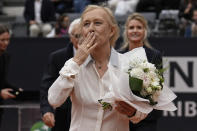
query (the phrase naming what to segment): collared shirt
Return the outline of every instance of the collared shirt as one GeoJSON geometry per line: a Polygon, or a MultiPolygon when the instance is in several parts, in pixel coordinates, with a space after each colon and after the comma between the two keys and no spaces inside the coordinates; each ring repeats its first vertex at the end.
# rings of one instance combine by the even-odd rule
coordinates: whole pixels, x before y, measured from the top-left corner
{"type": "Polygon", "coordinates": [[[100,99],[109,91],[109,86],[113,87],[117,85],[118,82],[120,82],[119,78],[121,73],[119,69],[119,60],[120,55],[113,49],[112,49],[107,71],[105,73],[101,79],[96,69],[94,60],[89,56],[83,64],[79,66],[71,59],[65,63],[65,66],[60,70],[60,75],[50,88],[48,94],[49,103],[55,108],[61,105],[65,101],[68,96],[71,96],[72,105],[71,122],[70,131],[129,131],[129,119],[125,116],[119,113],[115,110],[110,111],[109,109],[104,111],[98,101],[100,99]]]}
{"type": "Polygon", "coordinates": [[[34,12],[35,10],[35,21],[38,23],[42,23],[41,18],[41,10],[42,4],[42,0],[35,0],[34,7],[35,7],[34,12]]]}

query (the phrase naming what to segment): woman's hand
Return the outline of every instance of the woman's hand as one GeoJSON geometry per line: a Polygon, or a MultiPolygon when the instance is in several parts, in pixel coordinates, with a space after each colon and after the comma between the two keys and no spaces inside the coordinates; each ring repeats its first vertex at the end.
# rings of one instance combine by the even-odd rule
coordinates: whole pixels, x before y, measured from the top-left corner
{"type": "Polygon", "coordinates": [[[43,122],[48,126],[51,128],[54,127],[55,123],[55,121],[54,114],[50,112],[48,112],[44,114],[42,118],[43,122]]]}
{"type": "Polygon", "coordinates": [[[35,24],[36,24],[36,21],[32,20],[30,20],[29,23],[30,25],[35,24]]]}
{"type": "Polygon", "coordinates": [[[136,123],[135,124],[140,122],[142,120],[146,118],[148,114],[146,114],[136,110],[136,109],[129,105],[125,102],[121,101],[116,101],[115,104],[116,102],[117,106],[115,109],[122,114],[127,115],[132,123],[136,123]]]}
{"type": "Polygon", "coordinates": [[[188,4],[184,12],[186,14],[190,13],[189,12],[192,8],[192,3],[191,2],[189,3],[188,4]]]}
{"type": "Polygon", "coordinates": [[[122,101],[117,101],[115,102],[117,106],[115,108],[118,112],[125,115],[129,117],[131,117],[135,114],[136,110],[135,108],[127,104],[126,102],[122,101]]]}
{"type": "Polygon", "coordinates": [[[5,100],[11,98],[15,98],[16,96],[10,93],[10,91],[14,91],[10,88],[4,88],[6,89],[2,89],[0,93],[0,96],[5,100]]]}
{"type": "Polygon", "coordinates": [[[92,50],[96,47],[97,43],[95,43],[95,33],[93,32],[89,32],[86,38],[83,39],[85,40],[82,40],[81,44],[78,45],[78,48],[74,57],[73,60],[79,65],[83,64],[83,63],[86,59],[92,50]]]}

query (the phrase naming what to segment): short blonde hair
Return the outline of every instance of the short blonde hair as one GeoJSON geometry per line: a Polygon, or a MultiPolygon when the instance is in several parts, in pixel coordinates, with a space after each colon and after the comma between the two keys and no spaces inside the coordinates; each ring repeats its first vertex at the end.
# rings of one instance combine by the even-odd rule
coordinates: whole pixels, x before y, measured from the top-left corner
{"type": "Polygon", "coordinates": [[[147,20],[144,18],[145,17],[138,13],[134,13],[130,15],[129,15],[125,24],[124,29],[123,37],[124,41],[124,44],[122,48],[123,49],[127,48],[129,45],[129,40],[127,35],[127,31],[129,27],[128,26],[130,21],[132,20],[136,20],[140,22],[144,27],[145,31],[145,35],[143,41],[143,42],[146,46],[150,47],[149,42],[148,44],[147,37],[148,27],[147,20]]]}
{"type": "Polygon", "coordinates": [[[115,45],[115,43],[119,36],[119,28],[115,18],[112,12],[109,8],[101,6],[95,5],[88,5],[83,12],[81,16],[81,29],[82,27],[84,16],[87,12],[97,9],[101,9],[105,11],[108,16],[108,19],[107,20],[111,27],[114,28],[114,33],[111,37],[110,40],[110,45],[113,46],[115,45]]]}

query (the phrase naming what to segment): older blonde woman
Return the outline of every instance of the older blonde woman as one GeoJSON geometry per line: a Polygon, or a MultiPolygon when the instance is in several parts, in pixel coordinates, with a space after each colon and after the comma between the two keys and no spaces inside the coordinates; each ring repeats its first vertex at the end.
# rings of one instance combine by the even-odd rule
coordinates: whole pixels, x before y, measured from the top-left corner
{"type": "MultiPolygon", "coordinates": [[[[155,64],[156,67],[160,69],[161,67],[162,69],[162,57],[161,53],[157,50],[153,49],[149,43],[148,44],[147,37],[148,27],[146,19],[140,14],[138,13],[133,13],[128,17],[125,25],[124,38],[124,44],[121,52],[123,53],[127,52],[127,54],[135,51],[140,50],[143,48],[146,54],[146,56],[149,62],[155,64]]],[[[157,125],[157,121],[158,119],[161,115],[161,111],[155,110],[154,111],[150,113],[146,119],[141,122],[137,124],[134,124],[130,123],[130,131],[139,131],[143,130],[150,131],[156,131],[157,125]]]]}
{"type": "Polygon", "coordinates": [[[115,83],[119,82],[119,76],[121,72],[119,69],[119,60],[118,54],[112,47],[117,39],[119,35],[119,30],[116,22],[113,16],[111,11],[107,8],[104,7],[89,5],[82,14],[81,19],[81,28],[82,32],[83,40],[76,53],[74,57],[66,62],[64,66],[60,71],[60,75],[50,88],[48,98],[50,104],[55,108],[61,105],[65,101],[68,96],[71,96],[72,106],[71,124],[70,131],[129,131],[129,118],[126,116],[132,116],[136,110],[123,102],[117,102],[116,110],[108,111],[104,111],[98,101],[100,99],[109,91],[109,86],[117,86],[115,83]]]}

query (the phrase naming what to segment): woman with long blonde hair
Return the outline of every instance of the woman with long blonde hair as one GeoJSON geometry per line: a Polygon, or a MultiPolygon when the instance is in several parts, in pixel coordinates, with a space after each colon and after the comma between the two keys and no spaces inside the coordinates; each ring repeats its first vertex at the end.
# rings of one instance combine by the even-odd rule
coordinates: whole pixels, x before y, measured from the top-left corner
{"type": "MultiPolygon", "coordinates": [[[[132,13],[134,14],[129,15],[125,25],[124,36],[124,43],[121,49],[121,53],[126,53],[136,51],[142,49],[144,50],[148,61],[151,63],[155,64],[156,68],[161,69],[162,67],[162,57],[161,53],[157,50],[152,48],[147,39],[148,29],[148,25],[146,20],[141,14],[137,13],[132,13]]],[[[141,131],[141,129],[142,129],[146,131],[156,131],[157,125],[157,121],[158,119],[161,115],[161,111],[155,110],[151,112],[146,119],[141,122],[137,124],[130,123],[130,131],[141,131]]]]}

